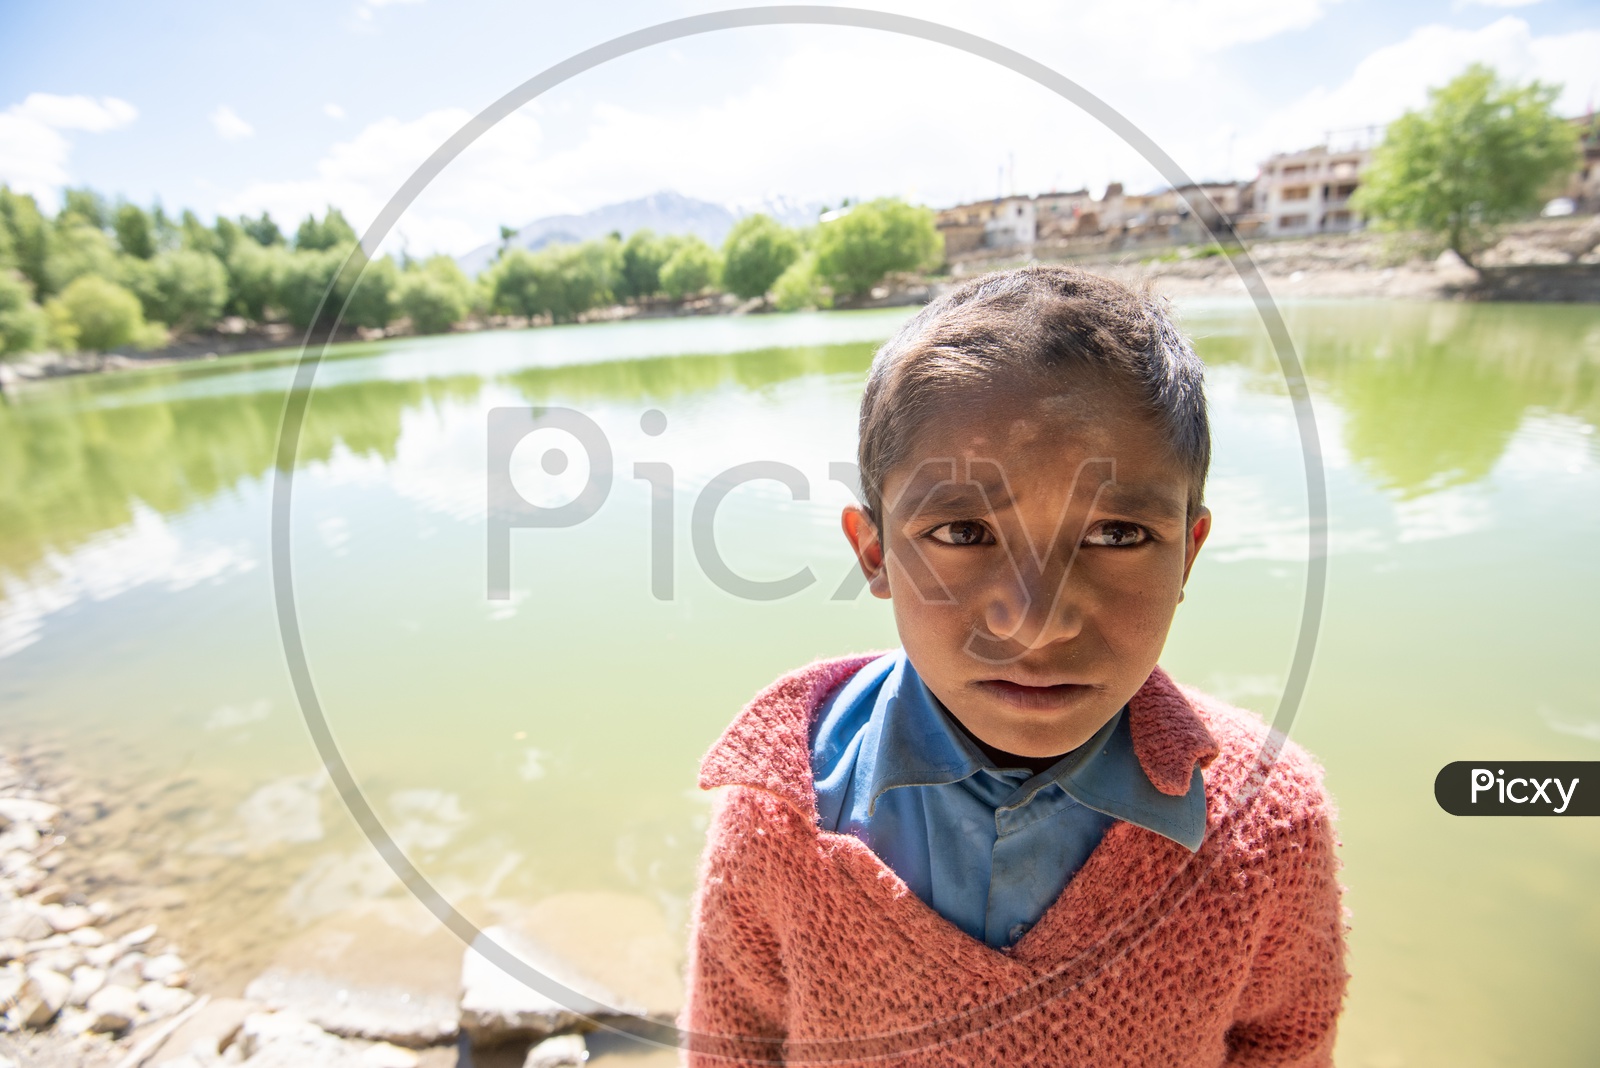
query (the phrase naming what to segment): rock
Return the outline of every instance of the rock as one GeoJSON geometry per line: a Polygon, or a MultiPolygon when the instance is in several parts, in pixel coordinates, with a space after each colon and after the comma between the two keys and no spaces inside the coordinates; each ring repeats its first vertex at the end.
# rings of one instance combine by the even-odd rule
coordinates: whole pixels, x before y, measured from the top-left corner
{"type": "Polygon", "coordinates": [[[177,1028],[163,1043],[151,1062],[155,1066],[177,1063],[171,1058],[192,1058],[204,1064],[219,1056],[234,1043],[246,1018],[265,1009],[260,1003],[238,998],[212,999],[177,1028]]]}
{"type": "Polygon", "coordinates": [[[195,996],[186,990],[169,986],[162,982],[151,982],[144,983],[136,992],[139,1005],[153,1017],[160,1018],[174,1015],[182,1011],[195,1001],[195,996]]]}
{"type": "Polygon", "coordinates": [[[128,1028],[140,1015],[140,1006],[137,994],[128,987],[107,985],[89,998],[86,1008],[92,1019],[87,1029],[98,1032],[118,1033],[128,1028]]]}
{"type": "Polygon", "coordinates": [[[106,941],[105,935],[97,928],[90,926],[86,926],[70,932],[71,942],[77,946],[88,948],[102,946],[106,941]]]}
{"type": "Polygon", "coordinates": [[[187,969],[182,959],[175,954],[165,953],[145,961],[142,967],[142,975],[144,979],[159,982],[171,986],[184,986],[187,980],[187,969]],[[173,978],[183,980],[178,982],[172,982],[173,978]]]}
{"type": "Polygon", "coordinates": [[[0,798],[0,819],[8,826],[23,823],[42,825],[52,825],[61,813],[59,807],[41,800],[11,797],[13,798],[0,798]]]}
{"type": "Polygon", "coordinates": [[[27,974],[19,968],[0,969],[0,1005],[8,1005],[15,1001],[22,990],[27,981],[27,974]]]}
{"type": "Polygon", "coordinates": [[[123,948],[118,944],[113,942],[102,945],[88,948],[84,953],[85,962],[92,966],[100,968],[109,968],[117,959],[123,955],[123,948]]]}
{"type": "Polygon", "coordinates": [[[157,925],[149,924],[122,935],[117,941],[124,947],[131,949],[145,945],[157,934],[157,925]]]}
{"type": "Polygon", "coordinates": [[[22,959],[26,951],[25,943],[21,939],[15,938],[0,939],[0,964],[15,960],[22,959]]]}
{"type": "Polygon", "coordinates": [[[96,919],[87,907],[81,906],[45,905],[40,911],[56,933],[69,933],[94,923],[96,919]]]}
{"type": "Polygon", "coordinates": [[[30,955],[33,964],[68,976],[78,967],[84,963],[83,952],[75,947],[62,947],[43,951],[30,955]]]}
{"type": "Polygon", "coordinates": [[[76,1007],[84,1007],[90,997],[105,985],[106,973],[103,969],[80,965],[71,972],[72,987],[67,999],[67,1004],[76,1007]]]}
{"type": "Polygon", "coordinates": [[[271,1008],[289,1011],[336,1035],[382,1041],[412,1048],[421,1048],[451,1041],[459,1031],[459,1010],[454,1000],[391,987],[350,984],[307,972],[293,972],[272,968],[248,985],[245,997],[266,1003],[271,1008]]]}
{"type": "Polygon", "coordinates": [[[486,928],[464,955],[462,973],[461,1025],[476,1046],[486,1047],[530,1039],[537,1042],[561,1032],[593,1030],[596,1020],[619,1015],[644,1015],[644,1010],[619,1004],[621,1000],[577,976],[569,966],[517,931],[499,926],[486,928]],[[488,954],[498,954],[497,948],[514,956],[564,995],[560,1002],[499,967],[488,954]]]}
{"type": "Polygon", "coordinates": [[[35,899],[40,905],[64,903],[70,891],[68,887],[60,883],[48,885],[37,892],[35,899]]]}
{"type": "Polygon", "coordinates": [[[41,843],[41,835],[37,827],[28,822],[15,822],[4,832],[0,834],[0,852],[12,850],[31,853],[37,850],[41,843]]]}
{"type": "Polygon", "coordinates": [[[136,988],[144,982],[143,967],[146,958],[144,954],[134,951],[121,956],[109,969],[107,977],[107,984],[131,988],[136,988]]]}
{"type": "Polygon", "coordinates": [[[364,1068],[357,1049],[294,1013],[251,1013],[242,1023],[237,1043],[238,1055],[254,1068],[364,1068]]]}
{"type": "Polygon", "coordinates": [[[361,1062],[371,1068],[417,1068],[420,1058],[414,1051],[380,1041],[361,1052],[361,1062]]]}
{"type": "Polygon", "coordinates": [[[88,906],[92,914],[96,917],[98,922],[104,923],[114,918],[118,913],[117,907],[112,903],[105,901],[95,901],[88,906]]]}
{"type": "Polygon", "coordinates": [[[37,912],[14,910],[0,918],[0,939],[16,939],[25,942],[33,942],[41,940],[52,933],[53,929],[49,922],[37,912]]]}
{"type": "Polygon", "coordinates": [[[528,1052],[522,1068],[564,1068],[583,1065],[588,1060],[588,1051],[583,1036],[578,1034],[566,1034],[549,1038],[532,1047],[528,1052]]]}
{"type": "Polygon", "coordinates": [[[43,968],[30,971],[18,997],[16,1011],[19,1022],[24,1026],[37,1029],[47,1026],[56,1016],[65,1004],[72,987],[72,981],[64,975],[43,968]]]}
{"type": "Polygon", "coordinates": [[[0,874],[16,879],[17,874],[33,866],[34,859],[31,853],[17,850],[12,850],[0,854],[0,874]]]}

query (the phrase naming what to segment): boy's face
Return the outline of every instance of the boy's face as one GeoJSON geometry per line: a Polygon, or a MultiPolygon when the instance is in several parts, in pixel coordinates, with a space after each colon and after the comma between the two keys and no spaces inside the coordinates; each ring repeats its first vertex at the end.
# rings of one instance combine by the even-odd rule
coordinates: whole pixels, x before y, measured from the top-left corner
{"type": "Polygon", "coordinates": [[[1187,518],[1188,480],[1155,425],[1114,388],[1097,388],[1046,398],[988,391],[949,407],[926,423],[907,460],[886,474],[880,531],[857,508],[846,508],[843,525],[876,596],[892,599],[899,635],[910,660],[935,696],[978,738],[1003,751],[1034,758],[1056,755],[1080,746],[1138,690],[1157,662],[1191,566],[1210,529],[1209,511],[1187,518]]]}

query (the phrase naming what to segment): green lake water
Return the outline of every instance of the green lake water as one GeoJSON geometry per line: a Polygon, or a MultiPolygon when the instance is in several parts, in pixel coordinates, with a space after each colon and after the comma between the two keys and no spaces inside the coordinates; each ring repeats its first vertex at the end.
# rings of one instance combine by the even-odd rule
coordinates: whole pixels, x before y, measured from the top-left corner
{"type": "MultiPolygon", "coordinates": [[[[343,348],[319,370],[293,483],[293,573],[308,659],[331,727],[368,800],[419,868],[476,922],[552,899],[632,902],[661,929],[667,968],[675,968],[708,804],[695,788],[696,760],[746,699],[776,675],[815,657],[892,645],[885,603],[833,597],[852,565],[836,519],[849,494],[828,463],[853,460],[856,401],[870,356],[904,311],[624,323],[419,339],[343,348]],[[614,452],[615,481],[602,508],[581,526],[513,532],[509,600],[486,598],[485,413],[508,404],[576,407],[602,426],[614,452]],[[816,581],[792,596],[758,603],[724,593],[698,567],[688,521],[701,492],[718,472],[751,460],[781,460],[807,476],[808,500],[769,480],[733,490],[715,520],[718,545],[735,573],[772,580],[809,566],[816,581]],[[633,464],[654,462],[674,469],[674,598],[652,596],[651,492],[633,464]],[[639,417],[652,408],[667,416],[663,434],[644,434],[639,417]]],[[[1329,480],[1330,573],[1321,642],[1292,737],[1320,757],[1340,811],[1353,978],[1338,1051],[1343,1066],[1600,1064],[1600,820],[1454,819],[1431,797],[1435,773],[1453,759],[1600,759],[1600,623],[1600,309],[1323,302],[1284,309],[1309,374],[1329,480]]],[[[0,741],[56,739],[88,782],[104,782],[116,834],[95,840],[107,863],[179,894],[176,914],[215,976],[247,972],[297,929],[400,891],[327,784],[289,683],[274,612],[268,530],[273,448],[291,365],[270,355],[40,385],[0,409],[0,741]]],[[[1307,514],[1297,431],[1273,352],[1248,304],[1194,302],[1181,309],[1207,365],[1216,450],[1208,500],[1216,519],[1162,660],[1174,676],[1263,713],[1274,710],[1288,668],[1304,590],[1307,514]]],[[[511,470],[526,497],[554,505],[575,493],[586,464],[546,475],[540,456],[569,439],[546,429],[519,446],[511,470]]]]}

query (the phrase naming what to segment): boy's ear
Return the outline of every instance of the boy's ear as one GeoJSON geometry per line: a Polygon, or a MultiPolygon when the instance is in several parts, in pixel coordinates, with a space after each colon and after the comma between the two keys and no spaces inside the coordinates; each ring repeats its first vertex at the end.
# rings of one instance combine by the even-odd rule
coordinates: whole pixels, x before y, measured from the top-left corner
{"type": "Polygon", "coordinates": [[[844,508],[841,517],[842,529],[854,552],[864,575],[868,579],[869,589],[875,597],[886,599],[890,598],[890,592],[879,530],[865,510],[855,504],[844,508]]]}
{"type": "Polygon", "coordinates": [[[1188,523],[1188,529],[1186,533],[1185,560],[1183,580],[1186,585],[1193,564],[1211,529],[1212,517],[1209,508],[1202,506],[1197,513],[1188,523]]]}

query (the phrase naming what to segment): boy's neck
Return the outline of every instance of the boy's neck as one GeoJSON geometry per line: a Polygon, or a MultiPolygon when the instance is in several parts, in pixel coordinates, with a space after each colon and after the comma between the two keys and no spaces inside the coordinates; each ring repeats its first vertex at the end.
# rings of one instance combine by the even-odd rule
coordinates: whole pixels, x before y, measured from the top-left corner
{"type": "Polygon", "coordinates": [[[968,729],[960,720],[940,703],[936,702],[939,709],[960,732],[977,747],[996,769],[1025,768],[1034,776],[1047,770],[1063,758],[1067,753],[1041,757],[1032,757],[1013,754],[989,745],[968,729]]]}

